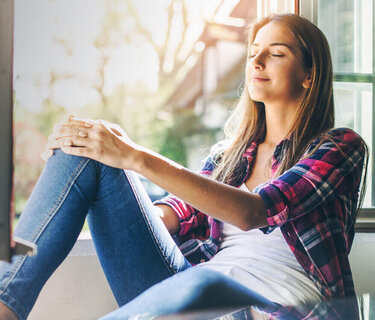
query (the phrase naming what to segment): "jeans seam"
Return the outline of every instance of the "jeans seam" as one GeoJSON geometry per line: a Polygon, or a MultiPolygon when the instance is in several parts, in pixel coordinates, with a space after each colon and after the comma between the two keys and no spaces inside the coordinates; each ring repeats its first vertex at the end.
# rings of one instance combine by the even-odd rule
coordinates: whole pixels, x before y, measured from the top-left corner
{"type": "Polygon", "coordinates": [[[152,239],[154,243],[158,250],[157,250],[159,254],[168,268],[169,268],[169,270],[172,274],[176,274],[177,272],[173,267],[163,251],[161,247],[150,222],[147,216],[146,211],[142,203],[142,201],[140,201],[140,197],[134,187],[133,182],[130,176],[126,171],[127,170],[123,170],[124,173],[129,182],[129,184],[132,190],[137,202],[145,222],[148,229],[152,235],[152,239]]]}
{"type": "Polygon", "coordinates": [[[48,223],[58,210],[66,197],[74,182],[79,175],[82,171],[89,161],[91,159],[83,159],[72,174],[66,184],[54,206],[51,208],[45,218],[31,238],[33,243],[37,241],[48,223]]]}
{"type": "MultiPolygon", "coordinates": [[[[89,161],[91,159],[83,159],[79,164],[73,173],[70,177],[59,197],[56,204],[50,209],[46,217],[39,226],[36,232],[32,236],[30,242],[34,243],[37,241],[45,229],[46,225],[48,225],[48,221],[52,219],[55,214],[63,201],[62,198],[66,197],[70,188],[68,188],[69,183],[74,182],[76,178],[77,178],[89,161]],[[54,211],[52,215],[51,213],[54,211]]],[[[9,280],[5,284],[3,290],[4,294],[7,289],[14,278],[17,274],[22,265],[25,261],[28,255],[24,255],[14,267],[12,272],[9,273],[9,280]]]]}

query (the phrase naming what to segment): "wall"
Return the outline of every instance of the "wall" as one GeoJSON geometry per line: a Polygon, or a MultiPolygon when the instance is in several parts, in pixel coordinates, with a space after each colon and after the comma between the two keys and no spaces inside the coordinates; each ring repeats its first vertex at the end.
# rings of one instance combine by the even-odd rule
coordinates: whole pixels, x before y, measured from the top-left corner
{"type": "Polygon", "coordinates": [[[48,281],[42,291],[28,319],[31,320],[87,320],[95,319],[116,309],[117,304],[106,280],[95,251],[92,241],[88,239],[78,240],[75,246],[69,255],[48,281]]]}

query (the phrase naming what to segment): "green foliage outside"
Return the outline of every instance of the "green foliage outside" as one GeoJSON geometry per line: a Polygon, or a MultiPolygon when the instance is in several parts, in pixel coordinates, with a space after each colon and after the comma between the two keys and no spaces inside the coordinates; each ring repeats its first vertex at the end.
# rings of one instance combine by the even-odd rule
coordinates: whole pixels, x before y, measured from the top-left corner
{"type": "MultiPolygon", "coordinates": [[[[74,113],[79,117],[97,119],[102,119],[119,124],[134,141],[159,153],[183,165],[188,166],[188,150],[195,147],[189,141],[189,137],[197,136],[209,146],[214,143],[218,128],[210,129],[204,126],[200,118],[191,109],[180,112],[166,111],[165,105],[178,84],[175,75],[185,67],[184,61],[177,59],[178,54],[174,53],[176,60],[172,69],[166,71],[163,65],[167,55],[171,55],[168,51],[168,34],[171,25],[166,25],[168,30],[164,43],[153,43],[151,32],[143,25],[132,0],[122,1],[112,0],[105,3],[106,13],[102,25],[101,31],[94,41],[94,45],[101,54],[97,72],[98,78],[92,86],[100,98],[96,103],[90,103],[83,107],[75,109],[74,113]],[[108,94],[105,89],[107,79],[105,73],[110,57],[109,52],[122,43],[126,43],[137,46],[142,43],[150,43],[159,58],[158,90],[150,90],[141,82],[132,85],[122,84],[108,94]],[[135,21],[133,29],[127,32],[120,24],[127,19],[131,19],[135,21]],[[119,6],[125,4],[126,9],[118,10],[119,6]]],[[[20,104],[17,98],[19,92],[15,91],[14,117],[15,123],[15,208],[17,215],[21,212],[42,170],[44,163],[40,156],[55,123],[59,122],[72,111],[54,101],[52,94],[54,86],[61,81],[80,79],[78,75],[72,74],[61,74],[52,68],[50,72],[48,87],[49,94],[45,97],[38,111],[32,110],[25,105],[20,104]]],[[[174,13],[172,3],[167,9],[168,13],[166,18],[170,24],[174,13]]],[[[66,43],[69,39],[59,41],[73,51],[66,43]]],[[[180,43],[175,50],[179,50],[183,47],[180,43]]]]}

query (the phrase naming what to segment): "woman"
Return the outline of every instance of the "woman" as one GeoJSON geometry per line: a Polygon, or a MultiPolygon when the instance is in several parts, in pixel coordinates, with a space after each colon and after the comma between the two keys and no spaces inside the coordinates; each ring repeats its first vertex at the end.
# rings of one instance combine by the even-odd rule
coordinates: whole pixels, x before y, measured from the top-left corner
{"type": "Polygon", "coordinates": [[[44,283],[70,251],[87,216],[96,249],[106,276],[120,308],[103,319],[123,319],[134,313],[161,313],[215,307],[235,307],[253,304],[269,307],[277,304],[294,304],[355,295],[348,257],[354,234],[354,225],[360,201],[359,190],[362,171],[367,158],[366,145],[356,133],[346,128],[333,129],[334,119],[331,58],[327,41],[319,29],[308,21],[293,14],[268,16],[254,24],[250,30],[245,85],[238,107],[227,123],[227,139],[216,146],[203,164],[200,174],[193,173],[179,165],[132,142],[119,127],[100,121],[88,121],[71,117],[56,126],[47,146],[50,157],[21,217],[15,234],[37,244],[39,254],[34,257],[16,257],[11,265],[3,264],[0,270],[0,313],[12,319],[27,317],[44,283]],[[175,196],[170,196],[152,205],[140,183],[131,171],[139,172],[175,196]],[[171,235],[178,240],[178,248],[171,235]]]}

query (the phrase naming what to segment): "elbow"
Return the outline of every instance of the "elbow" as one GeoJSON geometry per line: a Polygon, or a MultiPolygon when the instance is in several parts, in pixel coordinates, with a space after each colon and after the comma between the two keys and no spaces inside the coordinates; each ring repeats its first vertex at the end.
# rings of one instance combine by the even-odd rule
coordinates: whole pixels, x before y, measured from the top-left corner
{"type": "Polygon", "coordinates": [[[248,215],[248,218],[239,223],[238,223],[237,227],[242,231],[247,231],[255,229],[264,227],[269,226],[267,219],[265,214],[255,214],[253,213],[252,215],[248,215]]]}
{"type": "Polygon", "coordinates": [[[246,225],[247,226],[243,225],[241,226],[239,226],[239,228],[241,231],[245,231],[245,232],[250,230],[255,229],[250,226],[246,225]]]}
{"type": "Polygon", "coordinates": [[[243,222],[245,223],[240,223],[242,224],[236,226],[242,231],[247,231],[257,228],[254,225],[248,222],[243,222]]]}

